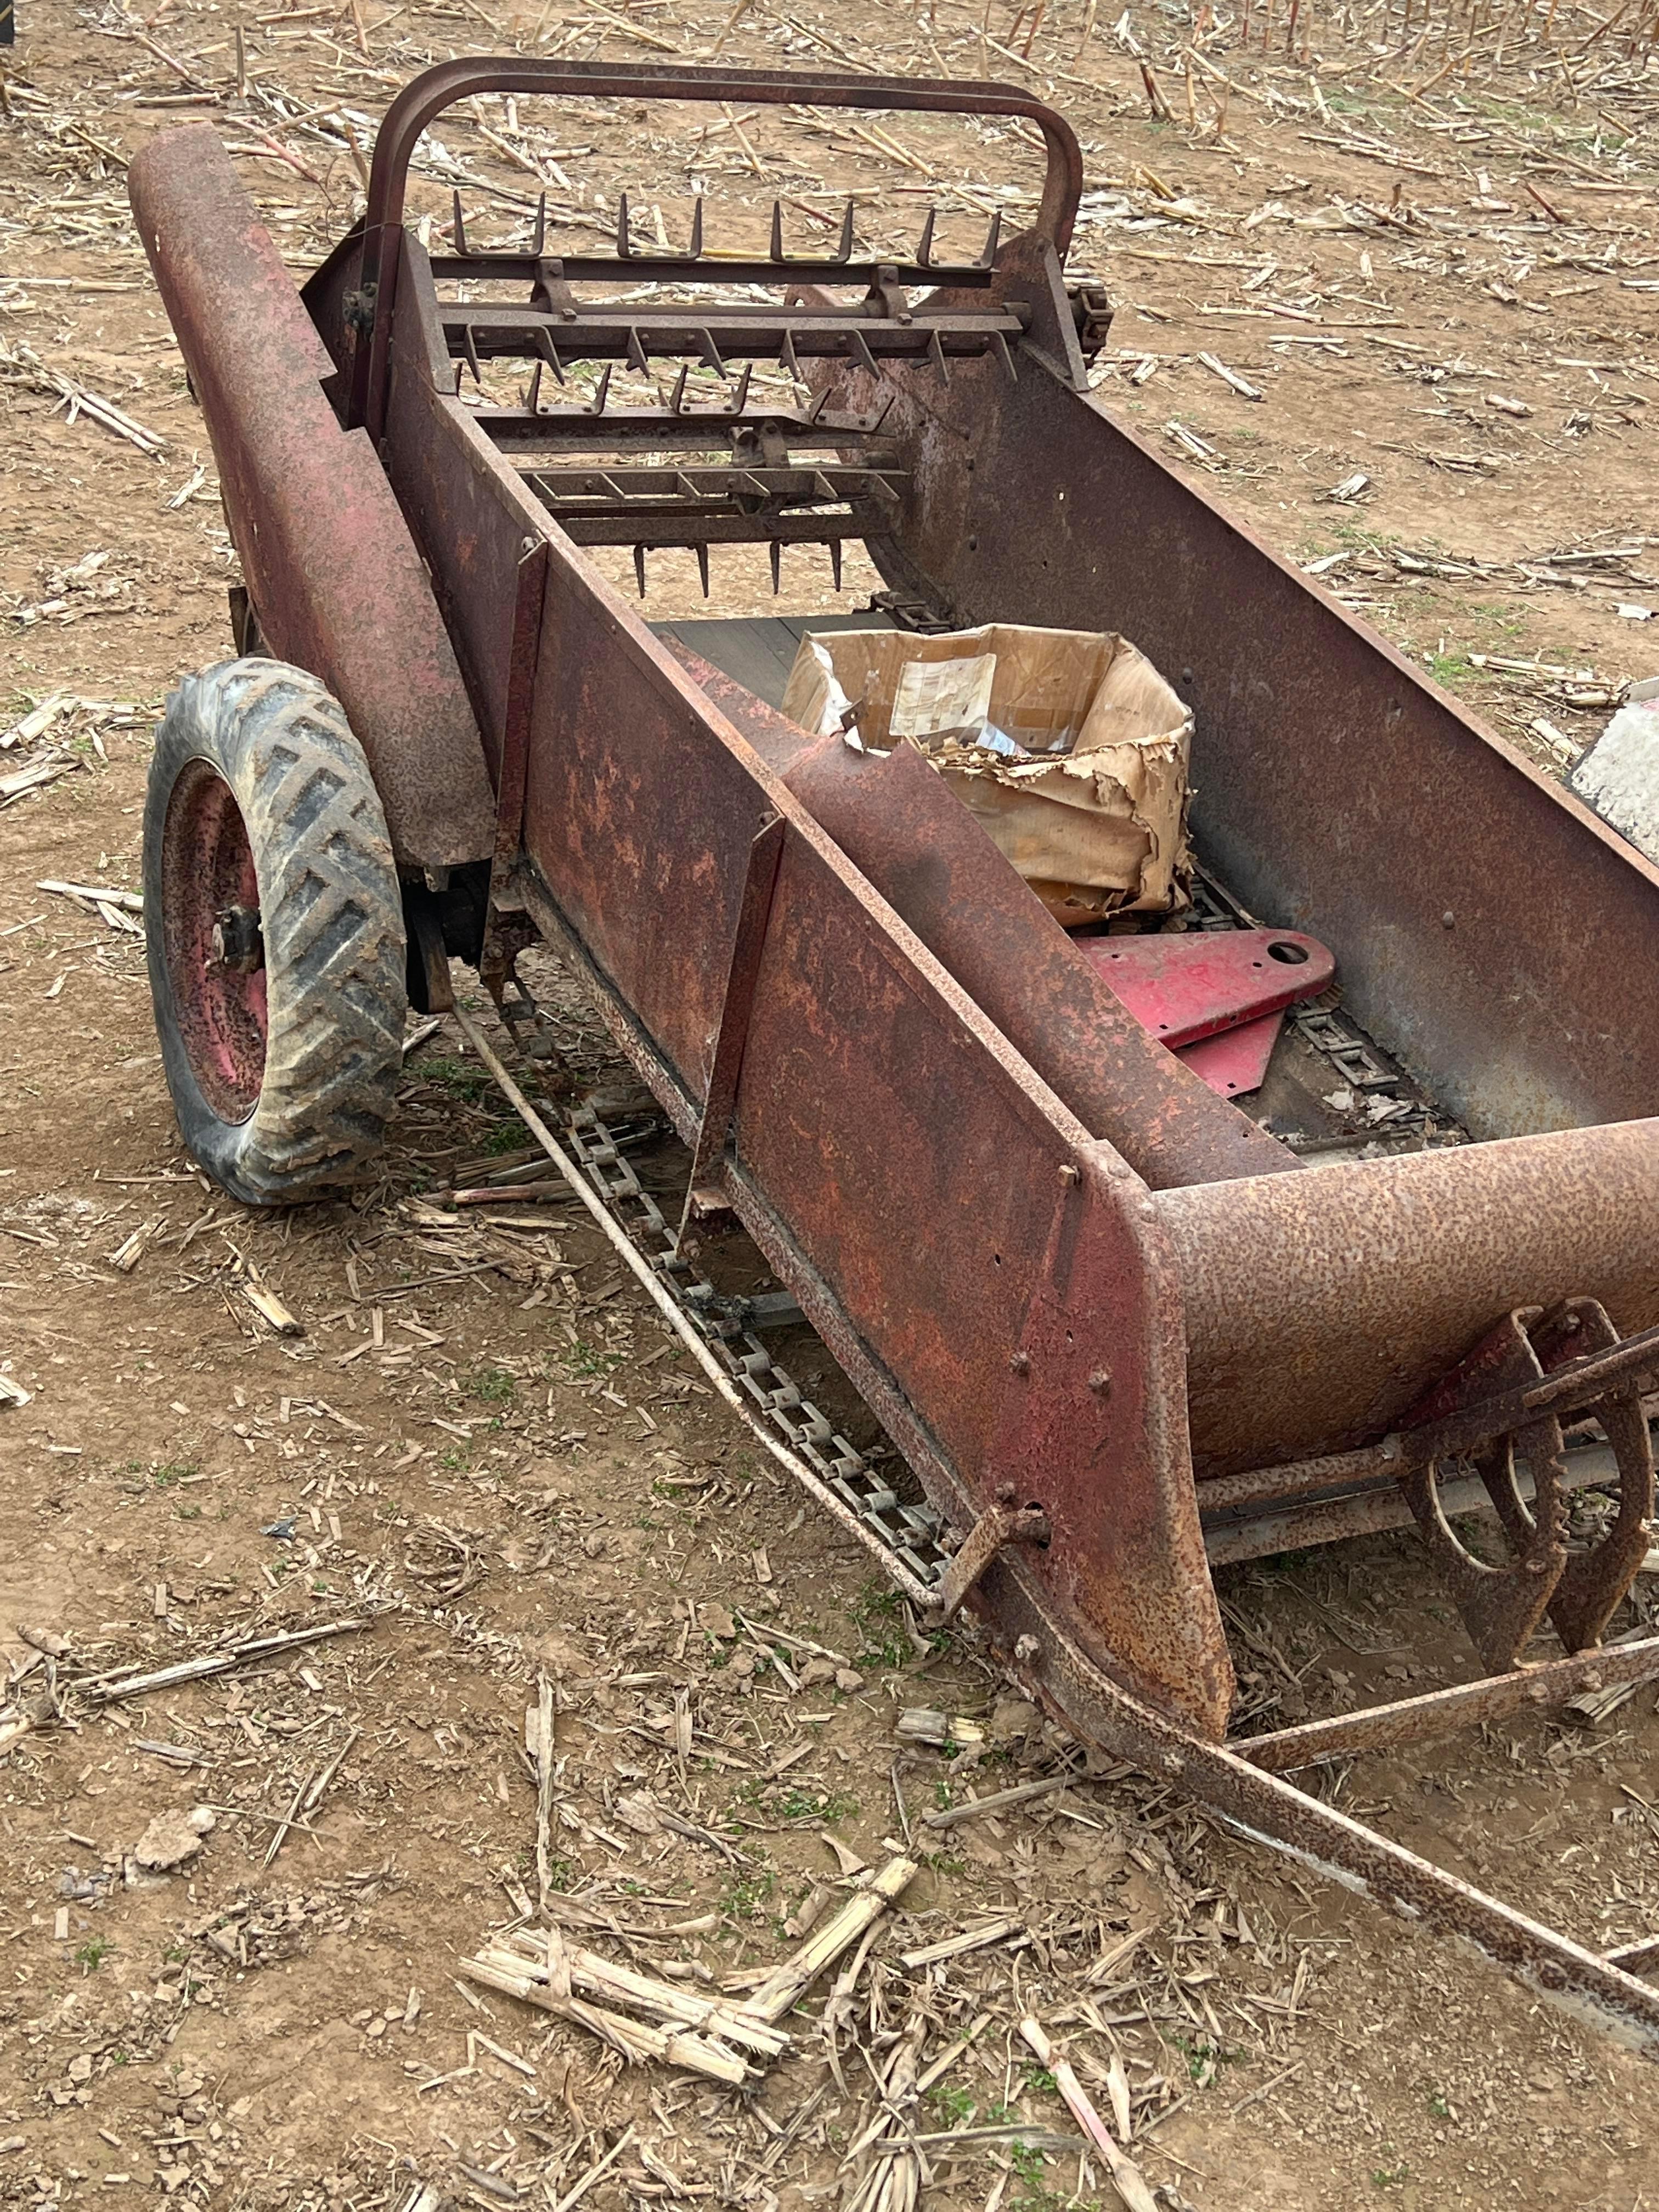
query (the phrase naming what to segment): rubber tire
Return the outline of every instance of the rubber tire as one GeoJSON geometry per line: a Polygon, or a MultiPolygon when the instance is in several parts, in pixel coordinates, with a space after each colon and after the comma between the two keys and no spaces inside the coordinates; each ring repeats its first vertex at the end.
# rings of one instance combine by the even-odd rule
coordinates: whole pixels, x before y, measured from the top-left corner
{"type": "Polygon", "coordinates": [[[338,704],[312,675],[284,663],[252,656],[220,664],[185,680],[167,701],[149,773],[143,837],[149,974],[164,1069],[181,1132],[191,1153],[228,1194],[248,1205],[294,1204],[359,1181],[381,1147],[400,1074],[406,1017],[405,935],[400,892],[385,814],[363,752],[338,704]],[[220,1118],[199,1087],[182,1034],[161,930],[163,835],[172,793],[185,765],[199,759],[218,772],[240,808],[258,888],[269,1018],[263,1081],[250,1115],[239,1122],[220,1118]]]}

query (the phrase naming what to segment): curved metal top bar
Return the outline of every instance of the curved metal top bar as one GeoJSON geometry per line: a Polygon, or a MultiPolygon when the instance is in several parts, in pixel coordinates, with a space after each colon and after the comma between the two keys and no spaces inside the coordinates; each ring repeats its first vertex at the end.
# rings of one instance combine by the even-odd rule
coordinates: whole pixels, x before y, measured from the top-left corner
{"type": "Polygon", "coordinates": [[[562,62],[507,56],[460,58],[425,70],[399,91],[387,109],[374,145],[368,198],[367,230],[402,224],[408,165],[422,133],[445,108],[465,98],[495,94],[670,99],[1008,116],[1030,119],[1042,131],[1048,155],[1044,187],[1035,227],[1063,260],[1070,243],[1083,185],[1082,155],[1076,135],[1060,113],[1018,88],[994,82],[918,79],[848,73],[678,68],[671,65],[562,62]]]}

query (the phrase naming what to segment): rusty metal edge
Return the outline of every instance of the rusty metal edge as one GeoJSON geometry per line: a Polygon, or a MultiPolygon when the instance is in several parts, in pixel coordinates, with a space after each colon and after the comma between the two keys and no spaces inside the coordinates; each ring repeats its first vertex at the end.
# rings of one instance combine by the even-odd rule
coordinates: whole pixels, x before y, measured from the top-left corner
{"type": "Polygon", "coordinates": [[[1415,1923],[1456,1936],[1537,1996],[1644,2055],[1659,2057],[1659,1990],[1618,1966],[1251,1762],[1235,1749],[1203,1741],[1128,1696],[1099,1672],[1046,1616],[1023,1579],[1017,1559],[1005,1553],[994,1563],[970,1603],[986,1617],[1022,1683],[1073,1732],[1163,1783],[1178,1788],[1243,1836],[1266,1845],[1415,1923]]]}
{"type": "Polygon", "coordinates": [[[1334,1717],[1255,1738],[1234,1740],[1231,1747],[1253,1765],[1278,1773],[1330,1759],[1410,1744],[1464,1725],[1504,1719],[1529,1705],[1557,1705],[1583,1691],[1644,1682],[1659,1675],[1659,1637],[1604,1648],[1421,1694],[1348,1715],[1334,1717]]]}

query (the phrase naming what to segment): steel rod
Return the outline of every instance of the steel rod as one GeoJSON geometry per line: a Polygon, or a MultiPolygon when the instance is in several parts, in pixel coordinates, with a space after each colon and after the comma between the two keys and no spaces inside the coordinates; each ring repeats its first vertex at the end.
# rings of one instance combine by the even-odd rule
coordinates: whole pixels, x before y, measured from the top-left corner
{"type": "Polygon", "coordinates": [[[1532,1705],[1558,1705],[1583,1691],[1646,1681],[1659,1675],[1659,1637],[1562,1658],[1425,1693],[1349,1715],[1330,1717],[1258,1737],[1236,1741],[1231,1747],[1255,1766],[1280,1772],[1322,1761],[1418,1741],[1464,1725],[1497,1722],[1532,1705]]]}

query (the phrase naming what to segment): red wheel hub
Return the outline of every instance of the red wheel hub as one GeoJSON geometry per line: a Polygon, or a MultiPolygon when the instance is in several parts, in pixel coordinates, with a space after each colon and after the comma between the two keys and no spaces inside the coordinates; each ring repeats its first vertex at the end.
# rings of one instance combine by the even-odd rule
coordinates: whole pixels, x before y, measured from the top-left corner
{"type": "Polygon", "coordinates": [[[266,977],[258,927],[258,887],[246,823],[229,786],[208,762],[187,763],[170,795],[162,841],[161,927],[178,1025],[197,1083],[211,1110],[226,1122],[243,1122],[254,1110],[263,1082],[268,1030],[266,977]]]}

